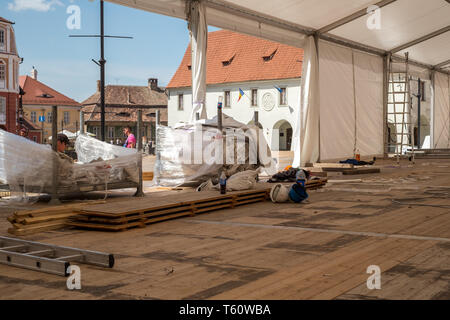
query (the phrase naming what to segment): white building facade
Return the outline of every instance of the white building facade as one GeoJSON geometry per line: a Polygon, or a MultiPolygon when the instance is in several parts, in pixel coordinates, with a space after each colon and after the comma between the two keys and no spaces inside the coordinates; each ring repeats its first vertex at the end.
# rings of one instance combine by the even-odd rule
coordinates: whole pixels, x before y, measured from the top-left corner
{"type": "MultiPolygon", "coordinates": [[[[295,124],[295,116],[300,103],[300,78],[293,79],[256,81],[215,85],[208,85],[206,98],[207,116],[211,118],[217,115],[217,105],[219,96],[223,96],[223,113],[242,123],[247,124],[253,123],[255,111],[258,111],[258,120],[262,127],[266,139],[273,151],[292,151],[292,136],[295,124]],[[239,100],[240,89],[244,92],[244,96],[239,100]]],[[[168,125],[173,126],[180,122],[188,122],[191,114],[192,106],[192,89],[188,88],[174,88],[168,89],[168,125]]]]}
{"type": "MultiPolygon", "coordinates": [[[[217,115],[217,106],[219,97],[223,97],[223,113],[244,124],[254,123],[255,112],[258,112],[258,121],[263,130],[267,142],[273,151],[289,151],[293,150],[292,138],[296,123],[300,101],[301,74],[303,61],[303,53],[302,49],[228,31],[222,30],[208,33],[208,43],[206,69],[206,106],[207,118],[211,119],[217,115]]],[[[189,46],[176,72],[166,88],[168,95],[168,125],[173,126],[180,122],[189,122],[192,111],[192,90],[191,47],[189,46]]]]}

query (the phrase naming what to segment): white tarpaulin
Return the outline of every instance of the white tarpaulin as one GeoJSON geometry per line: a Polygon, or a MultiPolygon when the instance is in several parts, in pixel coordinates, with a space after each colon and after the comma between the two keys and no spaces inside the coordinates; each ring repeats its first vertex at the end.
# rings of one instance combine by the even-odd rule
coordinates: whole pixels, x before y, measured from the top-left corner
{"type": "Polygon", "coordinates": [[[435,77],[435,89],[434,112],[434,148],[450,148],[450,120],[449,122],[450,114],[450,78],[448,75],[436,72],[435,77]]]}
{"type": "Polygon", "coordinates": [[[355,111],[354,100],[353,77],[352,50],[348,48],[337,46],[326,42],[320,41],[319,48],[319,56],[320,66],[319,68],[320,78],[320,150],[321,160],[339,159],[353,156],[355,137],[355,111]]]}
{"type": "Polygon", "coordinates": [[[355,79],[356,107],[356,148],[362,156],[383,155],[383,63],[383,59],[380,57],[356,51],[354,51],[355,79]]]}
{"type": "Polygon", "coordinates": [[[196,114],[200,112],[200,119],[206,119],[207,117],[205,102],[206,98],[206,60],[208,29],[206,19],[204,4],[202,2],[194,1],[189,1],[187,9],[188,15],[188,25],[190,32],[191,39],[192,75],[192,109],[190,122],[194,123],[196,119],[196,114]]]}
{"type": "Polygon", "coordinates": [[[307,38],[304,54],[301,89],[301,102],[300,107],[297,111],[295,131],[293,138],[294,152],[294,159],[293,166],[298,167],[307,163],[313,163],[319,161],[319,120],[320,112],[319,89],[319,69],[317,53],[314,37],[307,38]]]}
{"type": "Polygon", "coordinates": [[[321,160],[332,160],[353,157],[357,151],[364,156],[371,156],[383,154],[383,63],[382,58],[326,42],[320,41],[319,50],[320,72],[320,140],[321,160]]]}

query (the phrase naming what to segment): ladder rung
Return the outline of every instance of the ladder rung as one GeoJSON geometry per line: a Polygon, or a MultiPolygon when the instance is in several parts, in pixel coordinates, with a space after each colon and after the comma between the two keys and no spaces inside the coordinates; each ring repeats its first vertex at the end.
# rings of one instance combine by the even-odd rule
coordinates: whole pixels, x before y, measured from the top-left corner
{"type": "Polygon", "coordinates": [[[2,247],[1,246],[0,250],[8,251],[10,250],[22,248],[28,247],[25,245],[14,245],[16,246],[2,247]]]}
{"type": "Polygon", "coordinates": [[[54,258],[57,260],[64,261],[68,261],[81,258],[85,257],[81,254],[77,254],[77,255],[64,256],[62,257],[54,258]]]}
{"type": "Polygon", "coordinates": [[[54,251],[55,250],[47,249],[45,250],[41,250],[33,251],[25,253],[26,255],[35,256],[44,254],[49,253],[53,253],[54,251]]]}

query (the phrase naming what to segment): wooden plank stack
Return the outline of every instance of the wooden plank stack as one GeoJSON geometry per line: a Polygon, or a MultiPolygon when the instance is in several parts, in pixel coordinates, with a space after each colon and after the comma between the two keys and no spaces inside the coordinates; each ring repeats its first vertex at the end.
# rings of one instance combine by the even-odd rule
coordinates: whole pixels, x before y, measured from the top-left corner
{"type": "Polygon", "coordinates": [[[319,169],[325,172],[340,172],[344,175],[351,175],[370,174],[379,173],[381,172],[380,168],[369,166],[355,166],[352,164],[329,163],[315,163],[313,165],[314,169],[319,169]]]}
{"type": "MultiPolygon", "coordinates": [[[[450,159],[450,149],[426,149],[424,150],[416,150],[415,153],[415,158],[418,159],[450,159]]],[[[412,155],[410,151],[408,155],[412,155]]]]}
{"type": "Polygon", "coordinates": [[[203,192],[199,195],[190,193],[186,194],[191,198],[195,197],[199,198],[194,200],[180,201],[180,194],[177,198],[173,195],[158,199],[149,197],[140,202],[136,201],[128,207],[124,205],[120,208],[114,207],[108,205],[96,206],[92,208],[79,210],[78,215],[73,217],[69,225],[85,229],[89,229],[111,231],[120,231],[136,227],[144,227],[148,224],[168,220],[185,216],[193,216],[197,214],[223,209],[235,207],[251,203],[265,201],[269,196],[270,189],[262,189],[258,190],[245,191],[233,194],[217,195],[217,192],[213,192],[216,196],[211,196],[212,192],[203,192]]]}
{"type": "Polygon", "coordinates": [[[13,225],[8,230],[9,233],[15,235],[20,236],[38,233],[44,231],[54,230],[66,227],[70,217],[76,215],[75,211],[89,204],[96,204],[105,203],[104,199],[87,203],[86,202],[82,203],[66,205],[54,206],[40,209],[16,211],[13,215],[6,219],[13,225]]]}
{"type": "MultiPolygon", "coordinates": [[[[218,191],[211,191],[196,193],[192,192],[182,193],[177,196],[173,195],[157,198],[149,197],[135,200],[131,203],[112,206],[108,204],[103,205],[93,206],[87,209],[78,210],[78,215],[71,218],[69,225],[80,228],[87,229],[110,231],[121,231],[137,227],[144,227],[149,224],[162,221],[224,209],[233,208],[244,205],[268,200],[271,188],[271,185],[264,185],[257,189],[246,191],[236,192],[232,192],[225,195],[218,195],[218,191]]],[[[327,179],[321,179],[308,182],[307,189],[316,189],[321,187],[326,184],[327,179]]]]}

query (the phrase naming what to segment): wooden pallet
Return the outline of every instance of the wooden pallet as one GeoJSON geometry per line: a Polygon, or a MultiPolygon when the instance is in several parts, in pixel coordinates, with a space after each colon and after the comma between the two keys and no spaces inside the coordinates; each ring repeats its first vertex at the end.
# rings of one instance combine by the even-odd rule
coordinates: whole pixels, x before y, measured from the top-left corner
{"type": "Polygon", "coordinates": [[[143,181],[152,181],[154,177],[154,172],[143,172],[142,177],[143,175],[143,181]]]}
{"type": "Polygon", "coordinates": [[[380,173],[381,172],[380,168],[372,168],[367,167],[363,168],[356,168],[345,170],[342,171],[343,175],[354,175],[367,174],[371,174],[380,173]]]}
{"type": "Polygon", "coordinates": [[[0,191],[0,198],[5,197],[9,197],[11,195],[10,192],[11,191],[0,191]]]}
{"type": "Polygon", "coordinates": [[[269,196],[270,189],[244,191],[236,194],[223,195],[212,197],[209,192],[207,197],[189,201],[177,201],[176,197],[170,196],[172,200],[167,204],[155,205],[151,205],[151,202],[158,202],[149,198],[147,201],[149,205],[132,209],[123,208],[122,212],[115,210],[108,210],[106,205],[103,211],[89,210],[78,210],[79,214],[71,219],[69,225],[81,228],[112,231],[119,231],[129,229],[135,227],[144,227],[148,224],[168,220],[185,216],[192,216],[196,214],[234,207],[257,202],[265,201],[269,196]]]}
{"type": "Polygon", "coordinates": [[[6,218],[12,225],[12,227],[8,229],[8,233],[19,236],[32,234],[44,231],[54,230],[62,228],[66,226],[71,216],[76,215],[75,210],[89,205],[105,203],[107,201],[101,200],[96,200],[92,201],[74,204],[55,206],[32,210],[23,210],[14,212],[14,214],[6,218]]]}
{"type": "MultiPolygon", "coordinates": [[[[212,191],[197,193],[192,192],[181,194],[178,196],[172,195],[155,199],[150,197],[133,201],[127,206],[117,207],[119,206],[102,205],[94,206],[89,209],[78,210],[78,215],[71,218],[69,225],[80,228],[87,229],[110,231],[120,231],[136,227],[144,227],[149,224],[162,221],[214,211],[224,209],[230,209],[244,205],[268,200],[271,188],[267,184],[264,188],[239,192],[234,192],[224,195],[218,195],[217,191],[212,191]]],[[[326,184],[326,179],[310,181],[307,185],[307,189],[316,189],[321,187],[326,184]]]]}

